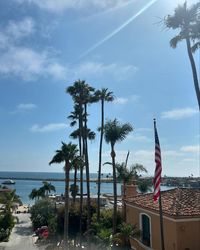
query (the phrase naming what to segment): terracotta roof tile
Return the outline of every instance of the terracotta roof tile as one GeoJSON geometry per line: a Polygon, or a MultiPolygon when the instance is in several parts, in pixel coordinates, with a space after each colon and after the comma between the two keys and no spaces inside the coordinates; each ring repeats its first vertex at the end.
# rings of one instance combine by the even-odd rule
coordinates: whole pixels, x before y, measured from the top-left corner
{"type": "MultiPolygon", "coordinates": [[[[174,189],[169,190],[165,191],[162,191],[162,204],[163,214],[178,217],[196,216],[200,216],[200,189],[194,188],[176,188],[174,189]]],[[[151,192],[150,194],[138,195],[134,197],[127,200],[128,203],[134,205],[151,210],[159,212],[159,203],[154,203],[153,200],[153,195],[151,192]]]]}

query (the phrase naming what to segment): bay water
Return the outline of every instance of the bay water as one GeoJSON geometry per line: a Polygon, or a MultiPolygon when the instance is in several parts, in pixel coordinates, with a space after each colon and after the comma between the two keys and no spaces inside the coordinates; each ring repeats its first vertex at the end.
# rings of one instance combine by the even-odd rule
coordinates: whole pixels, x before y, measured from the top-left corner
{"type": "MultiPolygon", "coordinates": [[[[35,179],[64,179],[64,173],[60,173],[36,172],[12,172],[0,171],[0,186],[4,180],[11,179],[20,178],[24,178],[24,180],[14,180],[16,184],[12,185],[9,185],[9,188],[16,189],[16,194],[20,196],[21,199],[24,204],[29,204],[34,203],[28,197],[32,190],[34,188],[38,189],[39,188],[43,185],[42,180],[34,180],[35,179]],[[27,178],[31,178],[32,180],[25,180],[27,178]]],[[[112,194],[113,192],[113,183],[109,182],[102,182],[101,185],[101,194],[105,193],[112,194]]],[[[51,181],[51,185],[52,184],[55,186],[56,190],[55,194],[64,194],[64,189],[65,185],[64,181],[51,181]]],[[[92,195],[97,195],[97,183],[95,182],[90,182],[90,190],[92,195]]],[[[117,189],[119,196],[121,193],[121,185],[119,182],[117,185],[117,189]]],[[[97,179],[97,173],[91,173],[90,176],[91,179],[97,179]]],[[[86,187],[86,182],[84,182],[83,185],[83,192],[85,193],[87,192],[86,187]]],[[[103,176],[101,177],[105,179],[110,174],[105,174],[105,173],[101,175],[103,176]]],[[[73,179],[73,173],[70,173],[70,179],[73,179]]],[[[85,178],[85,173],[84,175],[84,180],[85,178]]],[[[79,182],[76,184],[79,185],[79,182]]],[[[79,174],[78,177],[79,179],[79,174]]]]}

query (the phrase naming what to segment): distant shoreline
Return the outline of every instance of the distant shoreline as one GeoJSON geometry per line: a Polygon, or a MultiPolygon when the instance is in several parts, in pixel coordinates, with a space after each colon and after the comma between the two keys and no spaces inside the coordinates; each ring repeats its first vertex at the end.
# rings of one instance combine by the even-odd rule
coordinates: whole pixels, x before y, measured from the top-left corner
{"type": "MultiPolygon", "coordinates": [[[[19,180],[36,181],[50,181],[48,182],[53,181],[65,181],[65,179],[63,178],[44,178],[28,177],[15,177],[10,176],[6,177],[0,177],[1,180],[10,179],[15,180],[19,180]]],[[[111,178],[101,178],[101,182],[108,183],[112,183],[113,181],[113,179],[111,178]]],[[[94,178],[90,178],[90,182],[98,182],[98,179],[94,178]]],[[[74,180],[75,179],[70,179],[70,182],[73,182],[74,180]]],[[[80,182],[80,179],[77,179],[77,182],[80,182]]],[[[82,180],[85,182],[88,180],[84,179],[82,180]]]]}

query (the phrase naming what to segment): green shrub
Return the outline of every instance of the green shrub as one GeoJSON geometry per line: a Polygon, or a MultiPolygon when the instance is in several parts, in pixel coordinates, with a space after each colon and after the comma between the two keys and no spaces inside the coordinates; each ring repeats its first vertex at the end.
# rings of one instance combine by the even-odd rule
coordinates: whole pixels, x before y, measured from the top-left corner
{"type": "MultiPolygon", "coordinates": [[[[76,203],[69,207],[69,234],[72,236],[78,233],[79,233],[80,227],[80,210],[79,203],[76,203]]],[[[59,233],[63,233],[64,227],[64,205],[57,209],[57,226],[58,224],[57,231],[59,233]]],[[[83,206],[82,219],[82,232],[84,233],[87,229],[87,207],[85,206],[83,206]]],[[[91,206],[91,215],[93,215],[96,211],[96,205],[92,203],[91,206]]]]}
{"type": "Polygon", "coordinates": [[[49,227],[49,231],[50,233],[54,233],[57,226],[57,221],[55,207],[55,203],[47,199],[41,199],[43,200],[38,200],[31,208],[30,212],[31,214],[31,218],[34,230],[41,227],[42,226],[47,226],[49,227]]]}
{"type": "MultiPolygon", "coordinates": [[[[100,214],[100,220],[101,221],[97,222],[97,215],[95,214],[93,215],[92,220],[92,226],[95,231],[96,229],[96,233],[97,233],[102,229],[112,229],[113,223],[113,210],[111,209],[105,209],[107,210],[102,210],[100,214]]],[[[122,222],[122,216],[120,212],[118,210],[117,215],[117,226],[119,226],[122,222]]]]}
{"type": "Polygon", "coordinates": [[[8,240],[9,236],[11,231],[14,226],[15,222],[14,224],[14,217],[13,217],[11,212],[9,211],[3,211],[5,212],[0,215],[0,241],[3,241],[8,240]]]}

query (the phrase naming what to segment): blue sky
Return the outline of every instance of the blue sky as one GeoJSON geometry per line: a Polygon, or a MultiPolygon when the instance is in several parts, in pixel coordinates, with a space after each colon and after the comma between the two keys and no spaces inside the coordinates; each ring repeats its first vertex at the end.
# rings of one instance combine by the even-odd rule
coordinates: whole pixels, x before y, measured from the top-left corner
{"type": "MultiPolygon", "coordinates": [[[[134,131],[126,140],[116,145],[118,163],[124,161],[128,150],[130,150],[129,165],[136,163],[142,163],[148,170],[149,175],[153,175],[155,166],[154,161],[154,147],[153,118],[156,118],[162,153],[163,163],[163,175],[178,176],[199,176],[199,140],[200,140],[198,107],[194,90],[191,70],[184,42],[180,44],[176,50],[169,47],[169,40],[177,32],[166,30],[160,22],[167,14],[172,14],[173,10],[183,0],[131,0],[102,1],[94,0],[11,0],[0,2],[0,49],[1,53],[0,62],[0,115],[1,119],[0,162],[0,171],[42,171],[53,172],[62,171],[62,165],[48,165],[56,149],[60,149],[61,141],[70,142],[69,135],[72,131],[67,118],[73,107],[71,99],[65,92],[66,88],[78,79],[83,79],[97,89],[104,87],[114,92],[116,98],[113,103],[106,104],[106,117],[111,119],[116,118],[122,122],[128,122],[133,125],[134,131]]],[[[89,127],[95,131],[100,124],[100,105],[96,104],[89,107],[89,127]]],[[[98,132],[95,141],[90,144],[90,164],[91,172],[97,172],[99,136],[98,132]]],[[[103,154],[103,161],[110,160],[110,147],[104,143],[103,154]]],[[[200,69],[200,57],[198,51],[195,56],[198,73],[200,69]]],[[[110,168],[104,167],[103,172],[111,172],[110,168]]],[[[190,0],[188,4],[198,2],[190,0]]]]}

